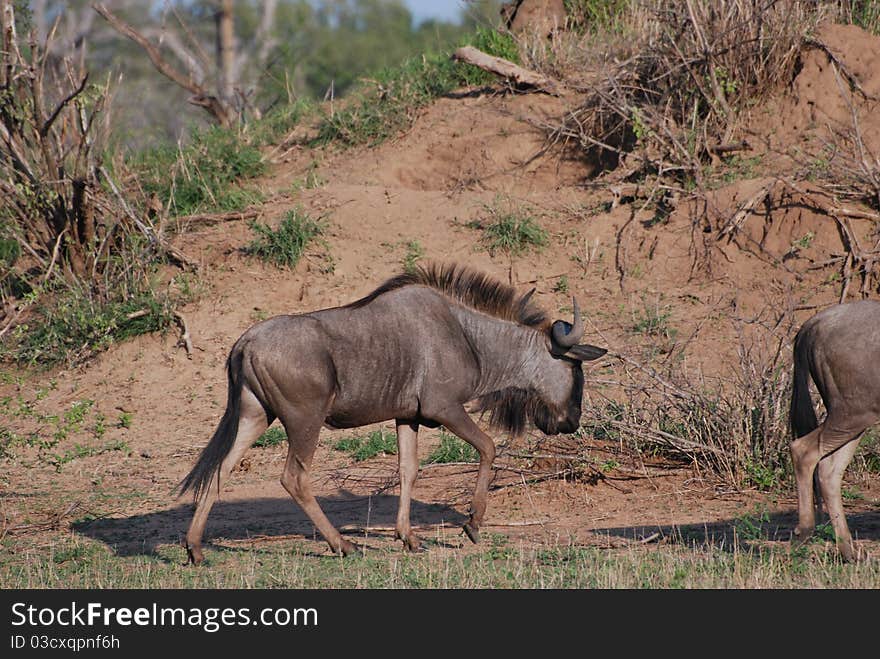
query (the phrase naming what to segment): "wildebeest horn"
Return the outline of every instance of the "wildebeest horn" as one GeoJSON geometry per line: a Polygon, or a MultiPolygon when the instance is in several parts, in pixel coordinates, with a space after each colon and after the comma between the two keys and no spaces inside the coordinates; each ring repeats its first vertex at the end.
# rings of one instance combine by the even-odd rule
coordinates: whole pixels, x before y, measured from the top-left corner
{"type": "Polygon", "coordinates": [[[552,337],[555,344],[562,348],[570,348],[576,345],[580,340],[584,332],[584,325],[579,310],[579,305],[573,296],[573,323],[567,333],[565,330],[565,324],[561,323],[554,323],[552,330],[552,337]]]}

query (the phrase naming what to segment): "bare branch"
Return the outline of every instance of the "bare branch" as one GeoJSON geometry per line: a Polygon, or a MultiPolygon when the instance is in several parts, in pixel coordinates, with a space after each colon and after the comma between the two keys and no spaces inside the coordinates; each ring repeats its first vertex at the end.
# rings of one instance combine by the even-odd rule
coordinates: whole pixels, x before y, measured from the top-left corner
{"type": "Polygon", "coordinates": [[[81,82],[77,88],[75,89],[59,103],[53,112],[40,128],[39,133],[41,137],[46,137],[51,127],[61,112],[68,103],[82,93],[85,88],[88,78],[88,73],[86,72],[83,77],[81,82]]]}
{"type": "Polygon", "coordinates": [[[203,107],[211,114],[220,125],[228,125],[231,119],[227,105],[195,81],[193,72],[186,76],[168,63],[153,43],[129,24],[116,16],[100,3],[96,3],[91,6],[99,14],[118,32],[132,40],[144,49],[155,67],[161,74],[192,93],[193,97],[189,99],[190,103],[203,107]]]}

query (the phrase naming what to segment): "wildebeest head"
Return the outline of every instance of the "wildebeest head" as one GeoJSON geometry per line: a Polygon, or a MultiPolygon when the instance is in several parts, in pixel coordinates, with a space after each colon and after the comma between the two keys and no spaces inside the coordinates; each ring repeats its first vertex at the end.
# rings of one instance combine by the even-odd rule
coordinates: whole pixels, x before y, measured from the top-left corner
{"type": "MultiPolygon", "coordinates": [[[[478,401],[480,410],[488,413],[490,425],[508,430],[515,434],[521,434],[529,420],[545,434],[573,433],[579,428],[584,382],[582,362],[596,359],[605,354],[608,350],[591,345],[578,343],[584,334],[584,326],[577,301],[573,298],[573,324],[557,319],[542,335],[544,344],[529,358],[534,361],[533,370],[541,374],[529,388],[507,388],[484,396],[478,401]]],[[[520,308],[525,308],[534,290],[524,296],[520,302],[520,308]]]]}

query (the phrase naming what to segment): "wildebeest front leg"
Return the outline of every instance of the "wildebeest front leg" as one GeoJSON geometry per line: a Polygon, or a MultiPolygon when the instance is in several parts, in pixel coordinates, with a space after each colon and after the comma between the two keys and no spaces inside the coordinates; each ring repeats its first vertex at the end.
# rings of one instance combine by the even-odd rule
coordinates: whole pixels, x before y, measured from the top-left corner
{"type": "Polygon", "coordinates": [[[492,477],[492,466],[495,458],[496,450],[493,440],[480,429],[463,408],[447,411],[443,416],[435,418],[452,432],[473,446],[478,451],[480,459],[478,473],[470,513],[470,518],[462,528],[473,543],[479,543],[479,528],[483,521],[487,505],[488,493],[488,487],[492,477]]]}
{"type": "Polygon", "coordinates": [[[315,498],[312,490],[309,471],[318,440],[321,426],[321,422],[305,423],[281,416],[289,439],[288,455],[281,481],[283,486],[307,515],[327,542],[334,553],[345,555],[352,554],[356,548],[354,544],[342,537],[323,512],[315,498]]]}
{"type": "Polygon", "coordinates": [[[411,531],[410,518],[410,506],[413,487],[419,472],[417,449],[418,424],[397,420],[396,427],[398,442],[400,493],[396,530],[397,537],[403,541],[405,547],[410,551],[418,551],[420,547],[420,538],[411,531]]]}

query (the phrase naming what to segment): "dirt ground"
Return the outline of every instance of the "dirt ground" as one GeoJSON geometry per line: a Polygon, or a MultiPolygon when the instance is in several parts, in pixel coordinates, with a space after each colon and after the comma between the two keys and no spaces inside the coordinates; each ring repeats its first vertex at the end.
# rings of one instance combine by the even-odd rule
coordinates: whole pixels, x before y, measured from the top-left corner
{"type": "MultiPolygon", "coordinates": [[[[258,183],[267,200],[259,209],[262,221],[275,225],[296,206],[328,223],[327,246],[335,265],[330,273],[318,247],[292,271],[276,269],[242,254],[252,234],[244,221],[191,225],[178,234],[174,245],[204,266],[197,300],[183,309],[195,350],[189,358],[174,334],[143,336],[117,346],[81,367],[38,374],[9,373],[0,395],[31,402],[39,413],[61,415],[78,401],[92,400],[91,419],[103,414],[108,427],[104,438],[123,441],[127,448],[73,458],[58,469],[24,447],[5,464],[0,480],[0,512],[5,530],[29,528],[37,548],[70,533],[97,539],[121,555],[152,552],[160,545],[180,543],[192,512],[190,497],[176,498],[173,492],[216,427],[226,401],[225,359],[234,340],[261,318],[344,304],[365,294],[401,268],[409,241],[419,241],[426,260],[465,262],[523,290],[536,286],[536,302],[563,319],[575,294],[589,321],[585,340],[624,355],[640,356],[656,347],[655,339],[632,332],[633,319],[648,306],[663,308],[691,367],[711,376],[728,373],[737,355],[736,321],[771,317],[774,310],[789,309],[797,324],[840,298],[834,267],[815,267],[842,254],[841,234],[831,217],[797,203],[799,193],[774,184],[770,196],[789,199],[772,210],[747,213],[735,238],[714,237],[757,190],[797,168],[793,149],[849,117],[822,51],[810,51],[788,94],[755,111],[749,128],[757,165],[712,192],[709,225],[695,238],[691,204],[683,202],[661,223],[652,222],[653,211],[628,202],[616,204],[608,185],[592,178],[588,163],[553,152],[540,154],[544,140],[534,122],[553,119],[577,97],[463,91],[427,107],[408,132],[376,148],[318,152],[299,147],[274,150],[272,172],[258,183]],[[514,258],[486,252],[471,222],[485,220],[492,208],[508,202],[529,210],[551,234],[551,247],[514,258]],[[299,184],[314,167],[320,185],[305,189],[299,184]]],[[[609,464],[603,478],[554,478],[532,483],[528,474],[499,470],[490,497],[486,530],[530,543],[566,542],[614,547],[696,533],[726,541],[744,517],[758,518],[770,541],[786,542],[797,518],[795,493],[735,489],[695,466],[652,462],[588,435],[580,440],[598,462],[609,464]]],[[[279,484],[286,446],[252,449],[224,487],[208,524],[207,536],[218,543],[258,545],[285,538],[315,538],[315,529],[279,484]]],[[[353,432],[324,430],[312,474],[319,501],[333,523],[370,545],[392,544],[397,503],[396,458],[387,455],[359,463],[331,447],[334,441],[353,432]]],[[[424,468],[414,493],[413,522],[423,535],[441,535],[451,551],[467,545],[460,532],[475,474],[469,465],[424,468]]],[[[870,95],[880,91],[877,40],[836,25],[824,35],[870,95]]],[[[851,529],[865,548],[875,553],[880,543],[880,480],[847,478],[847,486],[862,495],[845,501],[851,529]]],[[[594,400],[590,391],[615,363],[611,356],[587,368],[587,404],[594,400]]],[[[538,439],[536,430],[517,442],[504,442],[500,464],[515,465],[513,455],[538,439]]],[[[852,229],[866,244],[875,239],[873,221],[853,218],[852,229]]],[[[866,105],[864,134],[880,135],[880,114],[866,105]]],[[[439,440],[435,430],[420,434],[420,454],[426,456],[439,440]]],[[[28,417],[8,418],[11,428],[26,431],[35,427],[28,417]]],[[[56,450],[69,448],[85,434],[73,432],[56,450]]],[[[57,425],[43,421],[38,430],[50,434],[57,425]]],[[[317,537],[315,551],[329,551],[317,537]]]]}

